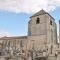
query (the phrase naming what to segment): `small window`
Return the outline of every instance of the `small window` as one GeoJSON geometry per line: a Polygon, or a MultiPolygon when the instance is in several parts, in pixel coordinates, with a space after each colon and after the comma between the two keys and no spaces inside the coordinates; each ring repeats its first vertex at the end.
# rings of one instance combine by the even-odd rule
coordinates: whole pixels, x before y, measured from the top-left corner
{"type": "Polygon", "coordinates": [[[37,17],[36,24],[39,24],[40,23],[40,19],[38,18],[37,17]]]}
{"type": "Polygon", "coordinates": [[[50,21],[50,25],[52,25],[52,21],[50,21]]]}

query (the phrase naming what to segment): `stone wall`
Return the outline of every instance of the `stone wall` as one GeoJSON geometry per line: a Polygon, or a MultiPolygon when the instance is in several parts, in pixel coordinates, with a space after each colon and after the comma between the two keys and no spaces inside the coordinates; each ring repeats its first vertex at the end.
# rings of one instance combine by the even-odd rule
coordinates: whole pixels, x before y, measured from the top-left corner
{"type": "Polygon", "coordinates": [[[34,48],[37,50],[43,49],[42,50],[45,48],[45,44],[44,43],[46,40],[46,35],[42,35],[40,36],[28,36],[28,42],[27,46],[28,44],[28,49],[31,49],[33,47],[33,43],[34,43],[34,48]],[[33,41],[33,40],[34,40],[35,41],[33,41]],[[43,48],[42,49],[42,47],[43,47],[43,48]]]}
{"type": "Polygon", "coordinates": [[[32,17],[28,25],[28,34],[32,35],[31,36],[44,35],[46,34],[46,23],[45,14],[43,15],[32,17]],[[39,24],[36,24],[36,21],[39,16],[40,20],[39,24]]]}

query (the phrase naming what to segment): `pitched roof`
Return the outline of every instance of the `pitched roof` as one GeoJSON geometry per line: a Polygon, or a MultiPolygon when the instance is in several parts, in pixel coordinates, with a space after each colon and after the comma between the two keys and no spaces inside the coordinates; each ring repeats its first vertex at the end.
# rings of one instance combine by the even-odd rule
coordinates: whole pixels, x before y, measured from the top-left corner
{"type": "Polygon", "coordinates": [[[36,13],[32,16],[29,18],[33,17],[44,14],[48,14],[49,16],[55,20],[51,15],[42,9],[41,11],[40,9],[40,11],[36,13]]]}
{"type": "Polygon", "coordinates": [[[14,37],[4,37],[0,38],[0,40],[7,40],[18,39],[27,39],[27,36],[18,36],[14,37]]]}
{"type": "Polygon", "coordinates": [[[33,16],[31,17],[36,16],[43,14],[46,14],[47,12],[46,13],[43,9],[33,15],[33,16]]]}

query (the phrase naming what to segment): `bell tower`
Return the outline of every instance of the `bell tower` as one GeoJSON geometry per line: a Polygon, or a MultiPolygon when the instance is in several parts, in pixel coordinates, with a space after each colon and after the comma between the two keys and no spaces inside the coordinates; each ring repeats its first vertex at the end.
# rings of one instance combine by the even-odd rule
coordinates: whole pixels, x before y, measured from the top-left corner
{"type": "Polygon", "coordinates": [[[34,36],[45,35],[46,33],[46,20],[45,16],[46,12],[43,10],[40,11],[32,16],[30,18],[28,30],[28,35],[30,36],[34,36]]]}
{"type": "Polygon", "coordinates": [[[48,45],[52,45],[57,44],[57,27],[55,21],[55,19],[48,13],[42,9],[43,10],[41,10],[33,15],[33,16],[30,17],[30,21],[28,23],[28,40],[30,41],[31,40],[35,40],[35,43],[34,41],[36,48],[37,46],[37,49],[42,49],[42,47],[48,44],[48,45]],[[45,43],[45,44],[44,45],[44,43],[45,43]],[[40,47],[41,48],[39,48],[39,47],[40,47]]]}

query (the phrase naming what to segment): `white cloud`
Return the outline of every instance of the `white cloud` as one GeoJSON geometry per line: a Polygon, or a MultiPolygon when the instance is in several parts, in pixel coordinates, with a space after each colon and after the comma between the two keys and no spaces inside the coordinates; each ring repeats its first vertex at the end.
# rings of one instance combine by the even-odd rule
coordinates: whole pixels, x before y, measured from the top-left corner
{"type": "Polygon", "coordinates": [[[5,31],[1,30],[0,31],[0,37],[1,37],[8,36],[6,37],[13,36],[11,34],[5,31]]]}
{"type": "Polygon", "coordinates": [[[58,7],[60,7],[60,0],[0,0],[0,10],[4,10],[17,13],[23,12],[24,13],[31,13],[36,12],[43,8],[44,10],[48,11],[52,11],[56,9],[58,7]]]}

